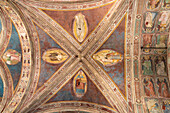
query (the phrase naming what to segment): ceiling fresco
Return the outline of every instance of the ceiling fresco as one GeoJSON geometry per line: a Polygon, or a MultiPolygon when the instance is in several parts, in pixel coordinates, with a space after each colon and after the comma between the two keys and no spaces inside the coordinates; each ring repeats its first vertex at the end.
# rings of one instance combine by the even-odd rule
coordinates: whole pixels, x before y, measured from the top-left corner
{"type": "Polygon", "coordinates": [[[170,12],[170,0],[4,0],[0,2],[0,84],[0,112],[5,113],[170,113],[170,86],[169,82],[170,74],[170,36],[169,32],[170,12]]]}

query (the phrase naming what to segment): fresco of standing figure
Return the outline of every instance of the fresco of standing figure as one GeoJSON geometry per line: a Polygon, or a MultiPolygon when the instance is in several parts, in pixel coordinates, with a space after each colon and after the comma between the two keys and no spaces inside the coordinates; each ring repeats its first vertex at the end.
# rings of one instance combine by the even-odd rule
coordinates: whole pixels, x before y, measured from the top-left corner
{"type": "Polygon", "coordinates": [[[148,77],[149,78],[144,78],[144,82],[143,80],[144,86],[144,91],[146,96],[156,96],[155,93],[155,91],[153,79],[148,77]]]}
{"type": "Polygon", "coordinates": [[[167,76],[166,70],[165,59],[163,56],[157,56],[155,60],[155,68],[157,75],[163,76],[167,76]]]}
{"type": "Polygon", "coordinates": [[[153,75],[153,70],[152,63],[151,56],[147,55],[145,56],[143,56],[142,61],[142,74],[145,75],[153,75]]]}
{"type": "Polygon", "coordinates": [[[158,95],[162,97],[168,97],[169,96],[168,93],[169,93],[168,90],[168,80],[165,78],[158,78],[157,81],[157,85],[158,95]]]}

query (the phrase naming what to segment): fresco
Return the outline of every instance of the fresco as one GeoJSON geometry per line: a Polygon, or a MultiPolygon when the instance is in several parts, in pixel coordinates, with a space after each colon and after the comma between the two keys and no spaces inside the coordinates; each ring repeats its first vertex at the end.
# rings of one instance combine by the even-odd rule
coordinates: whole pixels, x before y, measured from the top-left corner
{"type": "Polygon", "coordinates": [[[145,99],[147,107],[147,109],[148,113],[161,113],[161,111],[159,103],[157,99],[145,99]]]}
{"type": "Polygon", "coordinates": [[[161,78],[157,78],[157,88],[158,96],[163,97],[169,97],[169,93],[168,80],[167,78],[163,78],[159,77],[161,78]]]}
{"type": "Polygon", "coordinates": [[[155,44],[153,42],[154,36],[150,34],[145,34],[141,37],[143,37],[142,40],[142,47],[144,48],[143,51],[143,52],[148,54],[152,52],[152,49],[145,49],[151,47],[155,44]]]}
{"type": "Polygon", "coordinates": [[[68,55],[63,51],[60,49],[53,48],[49,49],[43,53],[42,58],[44,61],[52,64],[59,64],[65,61],[68,57],[68,55]]]}
{"type": "Polygon", "coordinates": [[[41,57],[42,55],[41,64],[41,70],[39,80],[37,87],[37,89],[41,86],[56,72],[64,63],[69,56],[67,54],[52,38],[39,27],[36,25],[35,24],[39,37],[40,44],[41,50],[41,57]],[[45,61],[48,59],[45,59],[45,53],[48,53],[46,52],[59,53],[64,55],[59,55],[53,54],[53,56],[49,57],[46,58],[56,57],[60,59],[62,59],[59,57],[63,57],[64,58],[60,61],[45,61]],[[55,50],[56,51],[51,51],[51,50],[55,50]]]}
{"type": "Polygon", "coordinates": [[[149,9],[153,9],[157,8],[160,4],[161,0],[148,0],[147,5],[148,10],[149,9]]]}
{"type": "MultiPolygon", "coordinates": [[[[105,6],[100,7],[87,10],[71,11],[72,10],[68,11],[57,11],[43,10],[43,12],[44,12],[52,18],[64,28],[67,32],[73,36],[74,36],[73,28],[73,24],[75,15],[80,13],[85,16],[87,22],[88,30],[87,34],[86,34],[87,36],[85,37],[89,37],[88,36],[95,28],[106,14],[114,3],[110,3],[112,4],[109,4],[105,6]]],[[[83,42],[79,42],[80,44],[83,42]]]]}
{"type": "Polygon", "coordinates": [[[158,20],[158,25],[157,29],[159,32],[163,32],[168,30],[169,24],[170,19],[168,18],[170,18],[169,11],[162,11],[161,13],[160,11],[160,16],[158,20]]]}
{"type": "Polygon", "coordinates": [[[163,7],[168,8],[170,8],[170,0],[163,0],[163,7]]]}
{"type": "Polygon", "coordinates": [[[167,52],[165,48],[166,46],[167,48],[168,35],[157,35],[155,39],[156,43],[155,47],[160,48],[162,49],[157,49],[153,50],[156,52],[154,53],[162,54],[166,54],[167,52]],[[163,48],[164,48],[164,49],[163,50],[163,48]]]}
{"type": "Polygon", "coordinates": [[[75,15],[73,25],[73,30],[74,36],[79,42],[83,42],[83,41],[86,37],[88,33],[88,27],[87,22],[85,16],[81,13],[79,13],[75,15]]]}
{"type": "Polygon", "coordinates": [[[80,98],[80,97],[84,96],[85,92],[86,94],[88,83],[87,85],[87,81],[85,73],[81,70],[75,75],[73,82],[73,87],[75,95],[80,98]]]}
{"type": "Polygon", "coordinates": [[[145,75],[153,75],[153,60],[152,59],[154,58],[150,55],[143,55],[141,58],[142,70],[142,74],[145,75]]]}
{"type": "Polygon", "coordinates": [[[167,76],[166,63],[166,61],[165,56],[156,56],[155,59],[155,65],[154,63],[155,67],[155,70],[157,75],[162,76],[167,76]]]}
{"type": "Polygon", "coordinates": [[[106,72],[117,85],[122,93],[125,95],[126,95],[125,88],[125,84],[124,61],[123,56],[124,58],[124,48],[125,26],[125,18],[123,18],[123,19],[115,30],[106,41],[95,53],[93,56],[93,57],[97,55],[95,54],[102,54],[103,50],[105,50],[107,52],[110,58],[108,58],[108,59],[104,56],[103,55],[105,62],[103,62],[100,60],[96,60],[96,58],[93,58],[106,72]],[[114,57],[114,53],[115,54],[119,55],[117,56],[114,57]],[[116,57],[116,60],[112,60],[112,59],[115,58],[116,57]],[[110,62],[106,62],[110,60],[110,62]],[[109,53],[110,53],[112,54],[109,55],[109,53]],[[117,43],[118,42],[120,43],[117,43]]]}
{"type": "Polygon", "coordinates": [[[144,91],[146,96],[156,96],[155,86],[153,78],[147,77],[146,78],[145,77],[143,81],[144,87],[144,91]]]}
{"type": "Polygon", "coordinates": [[[163,113],[169,113],[170,111],[170,100],[163,100],[162,102],[162,106],[161,106],[163,113]]]}
{"type": "Polygon", "coordinates": [[[14,65],[20,62],[21,62],[21,54],[17,52],[18,51],[11,49],[9,49],[4,53],[3,58],[8,65],[14,65]]]}
{"type": "Polygon", "coordinates": [[[3,56],[4,60],[4,62],[5,60],[9,69],[13,79],[14,89],[15,89],[19,80],[21,74],[22,60],[21,62],[22,58],[21,60],[22,53],[20,41],[17,31],[14,25],[12,23],[12,32],[11,37],[5,52],[3,56]],[[10,58],[8,59],[4,58],[4,56],[9,56],[6,58],[10,58]],[[8,55],[6,54],[9,53],[8,55]]]}
{"type": "MultiPolygon", "coordinates": [[[[66,101],[82,101],[95,103],[108,106],[111,107],[110,105],[103,95],[90,79],[86,76],[87,80],[87,90],[85,94],[81,97],[77,97],[76,93],[74,91],[74,87],[73,83],[75,82],[73,82],[75,78],[74,77],[61,88],[48,102],[48,103],[51,102],[66,101]]],[[[85,72],[84,74],[86,74],[85,72]]]]}
{"type": "Polygon", "coordinates": [[[121,62],[123,58],[122,59],[122,55],[117,52],[113,50],[102,50],[97,53],[93,55],[93,57],[96,61],[97,60],[105,66],[110,66],[114,65],[119,62],[121,62]]]}
{"type": "Polygon", "coordinates": [[[148,33],[149,33],[153,31],[155,27],[155,23],[157,15],[157,13],[155,12],[146,12],[144,16],[144,31],[148,33]]]}

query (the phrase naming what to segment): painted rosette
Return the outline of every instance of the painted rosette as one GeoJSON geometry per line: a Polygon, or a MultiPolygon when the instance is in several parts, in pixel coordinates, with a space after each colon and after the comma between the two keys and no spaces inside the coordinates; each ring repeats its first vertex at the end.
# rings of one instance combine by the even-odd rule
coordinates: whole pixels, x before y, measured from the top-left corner
{"type": "Polygon", "coordinates": [[[55,48],[51,48],[53,49],[49,49],[43,53],[42,58],[44,61],[52,64],[59,64],[64,62],[68,57],[68,56],[63,50],[55,48]]]}
{"type": "Polygon", "coordinates": [[[88,31],[87,21],[86,20],[84,15],[80,13],[79,13],[74,17],[73,28],[73,33],[75,37],[79,42],[83,42],[87,35],[88,31]]]}
{"type": "Polygon", "coordinates": [[[110,66],[114,65],[119,62],[121,62],[123,58],[121,54],[113,50],[102,50],[93,55],[93,58],[101,63],[105,66],[110,66]]]}
{"type": "Polygon", "coordinates": [[[87,88],[87,79],[85,74],[81,69],[76,75],[74,78],[73,83],[73,87],[75,95],[80,98],[80,97],[84,96],[85,92],[86,94],[87,88]]]}

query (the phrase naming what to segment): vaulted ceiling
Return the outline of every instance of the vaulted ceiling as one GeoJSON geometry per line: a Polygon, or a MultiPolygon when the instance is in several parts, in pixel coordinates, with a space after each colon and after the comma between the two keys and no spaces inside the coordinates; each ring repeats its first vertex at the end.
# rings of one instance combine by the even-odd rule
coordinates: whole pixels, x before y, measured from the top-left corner
{"type": "Polygon", "coordinates": [[[56,113],[60,112],[91,113],[141,113],[148,112],[154,113],[154,110],[165,113],[167,112],[170,105],[169,92],[169,74],[168,70],[170,66],[169,42],[169,6],[170,2],[165,0],[158,0],[155,4],[154,0],[4,0],[0,2],[1,33],[0,44],[0,72],[1,77],[0,82],[0,94],[1,100],[0,107],[0,111],[4,113],[34,113],[56,113]]]}

